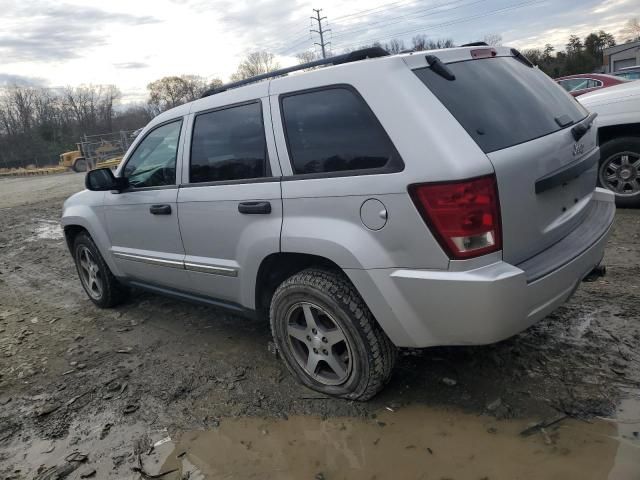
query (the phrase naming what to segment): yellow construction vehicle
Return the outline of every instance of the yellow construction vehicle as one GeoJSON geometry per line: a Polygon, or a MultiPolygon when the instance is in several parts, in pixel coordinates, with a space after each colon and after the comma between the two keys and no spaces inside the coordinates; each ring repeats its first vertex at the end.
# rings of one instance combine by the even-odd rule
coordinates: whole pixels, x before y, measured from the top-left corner
{"type": "Polygon", "coordinates": [[[69,168],[77,172],[83,172],[87,170],[87,161],[82,153],[81,148],[81,144],[79,143],[75,145],[77,145],[77,150],[66,152],[61,154],[60,157],[59,165],[63,167],[69,168]]]}
{"type": "Polygon", "coordinates": [[[122,131],[108,134],[88,135],[83,135],[82,141],[76,144],[77,148],[76,150],[66,152],[61,154],[59,165],[63,167],[72,169],[76,172],[84,172],[91,166],[95,167],[96,165],[113,167],[118,165],[132,141],[133,141],[139,132],[138,130],[132,132],[128,131],[122,131]]]}

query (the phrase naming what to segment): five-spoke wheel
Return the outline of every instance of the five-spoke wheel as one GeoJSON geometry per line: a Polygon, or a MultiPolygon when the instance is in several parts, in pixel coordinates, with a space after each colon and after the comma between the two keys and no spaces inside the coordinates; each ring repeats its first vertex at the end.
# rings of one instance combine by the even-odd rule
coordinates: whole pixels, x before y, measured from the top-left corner
{"type": "Polygon", "coordinates": [[[309,268],[293,275],[279,285],[271,300],[270,319],[274,340],[287,368],[306,386],[323,393],[348,399],[367,400],[381,390],[390,377],[396,357],[396,349],[379,325],[358,293],[347,277],[338,270],[317,269],[309,268]]]}
{"type": "Polygon", "coordinates": [[[103,281],[99,266],[95,260],[91,252],[87,246],[82,245],[78,248],[76,253],[77,257],[76,260],[79,266],[80,279],[88,294],[93,299],[98,300],[102,297],[103,291],[103,281]]]}
{"type": "Polygon", "coordinates": [[[349,345],[345,334],[330,314],[317,305],[306,302],[300,302],[291,306],[287,314],[287,330],[294,357],[300,366],[311,376],[325,385],[335,385],[343,383],[348,377],[352,361],[349,345]]]}
{"type": "Polygon", "coordinates": [[[116,305],[120,303],[126,298],[128,291],[126,287],[113,275],[90,235],[86,232],[82,232],[77,234],[73,240],[73,256],[81,283],[85,291],[93,303],[102,308],[108,308],[116,305]]]}

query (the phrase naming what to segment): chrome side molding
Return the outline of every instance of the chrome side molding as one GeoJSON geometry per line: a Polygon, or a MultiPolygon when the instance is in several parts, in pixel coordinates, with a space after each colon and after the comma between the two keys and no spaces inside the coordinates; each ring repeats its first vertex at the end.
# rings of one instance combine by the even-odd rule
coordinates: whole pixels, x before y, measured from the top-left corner
{"type": "Polygon", "coordinates": [[[171,260],[148,256],[121,252],[112,252],[114,257],[126,260],[173,268],[184,269],[191,271],[202,273],[234,277],[238,277],[238,269],[230,267],[217,266],[191,262],[186,262],[178,260],[171,260]]]}
{"type": "Polygon", "coordinates": [[[114,256],[121,259],[144,263],[166,267],[184,269],[184,261],[162,259],[160,258],[127,253],[119,252],[113,252],[114,256]]]}
{"type": "Polygon", "coordinates": [[[184,262],[184,265],[187,270],[196,272],[219,275],[234,277],[238,277],[238,270],[234,268],[215,266],[196,263],[188,262],[184,262]]]}

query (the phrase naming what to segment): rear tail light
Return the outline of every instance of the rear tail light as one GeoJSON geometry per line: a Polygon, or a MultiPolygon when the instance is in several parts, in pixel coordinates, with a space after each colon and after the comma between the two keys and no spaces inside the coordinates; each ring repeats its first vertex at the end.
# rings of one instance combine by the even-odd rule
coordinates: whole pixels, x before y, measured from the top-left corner
{"type": "Polygon", "coordinates": [[[467,259],[500,250],[502,246],[501,220],[497,186],[495,176],[491,175],[468,180],[444,183],[418,184],[409,186],[409,193],[419,212],[446,253],[453,259],[467,259]]]}

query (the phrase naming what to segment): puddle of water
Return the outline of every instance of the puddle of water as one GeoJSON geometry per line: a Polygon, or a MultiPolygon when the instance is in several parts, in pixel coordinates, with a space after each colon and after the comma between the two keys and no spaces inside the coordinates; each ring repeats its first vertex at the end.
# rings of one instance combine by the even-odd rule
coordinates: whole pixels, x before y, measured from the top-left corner
{"type": "Polygon", "coordinates": [[[618,425],[610,421],[599,420],[589,423],[568,419],[526,438],[518,434],[530,424],[526,421],[499,421],[486,417],[415,406],[392,412],[383,412],[375,419],[348,418],[323,420],[318,417],[293,416],[286,420],[269,420],[253,418],[224,419],[218,429],[207,431],[192,431],[181,435],[161,471],[178,468],[181,475],[190,472],[190,478],[313,479],[378,479],[397,478],[474,479],[592,479],[627,480],[640,479],[640,441],[631,433],[640,429],[640,421],[618,425]]]}
{"type": "Polygon", "coordinates": [[[32,241],[44,239],[53,240],[61,240],[63,237],[63,231],[61,227],[57,222],[45,220],[40,220],[38,224],[34,230],[34,234],[28,239],[32,241]]]}
{"type": "Polygon", "coordinates": [[[617,417],[613,423],[617,425],[619,447],[615,459],[613,468],[609,476],[609,480],[628,479],[640,479],[640,401],[631,399],[627,399],[622,401],[619,407],[617,417]]]}
{"type": "Polygon", "coordinates": [[[138,450],[145,472],[154,475],[176,469],[173,473],[161,476],[164,480],[247,479],[345,479],[354,480],[391,479],[510,480],[517,479],[538,480],[640,480],[640,403],[637,398],[622,403],[615,419],[597,419],[591,422],[567,419],[525,437],[519,434],[531,425],[527,420],[498,421],[489,417],[472,415],[453,410],[413,406],[391,412],[384,410],[374,419],[349,417],[325,419],[313,416],[291,416],[288,420],[252,418],[226,418],[213,430],[191,431],[175,435],[160,427],[154,429],[140,422],[128,423],[120,416],[105,412],[71,425],[68,435],[64,439],[44,441],[34,438],[23,443],[17,438],[3,450],[6,457],[19,472],[17,478],[32,478],[36,471],[67,464],[66,456],[75,451],[88,454],[88,461],[68,478],[77,478],[87,470],[96,469],[95,479],[140,478],[131,469],[137,466],[138,450]]]}

